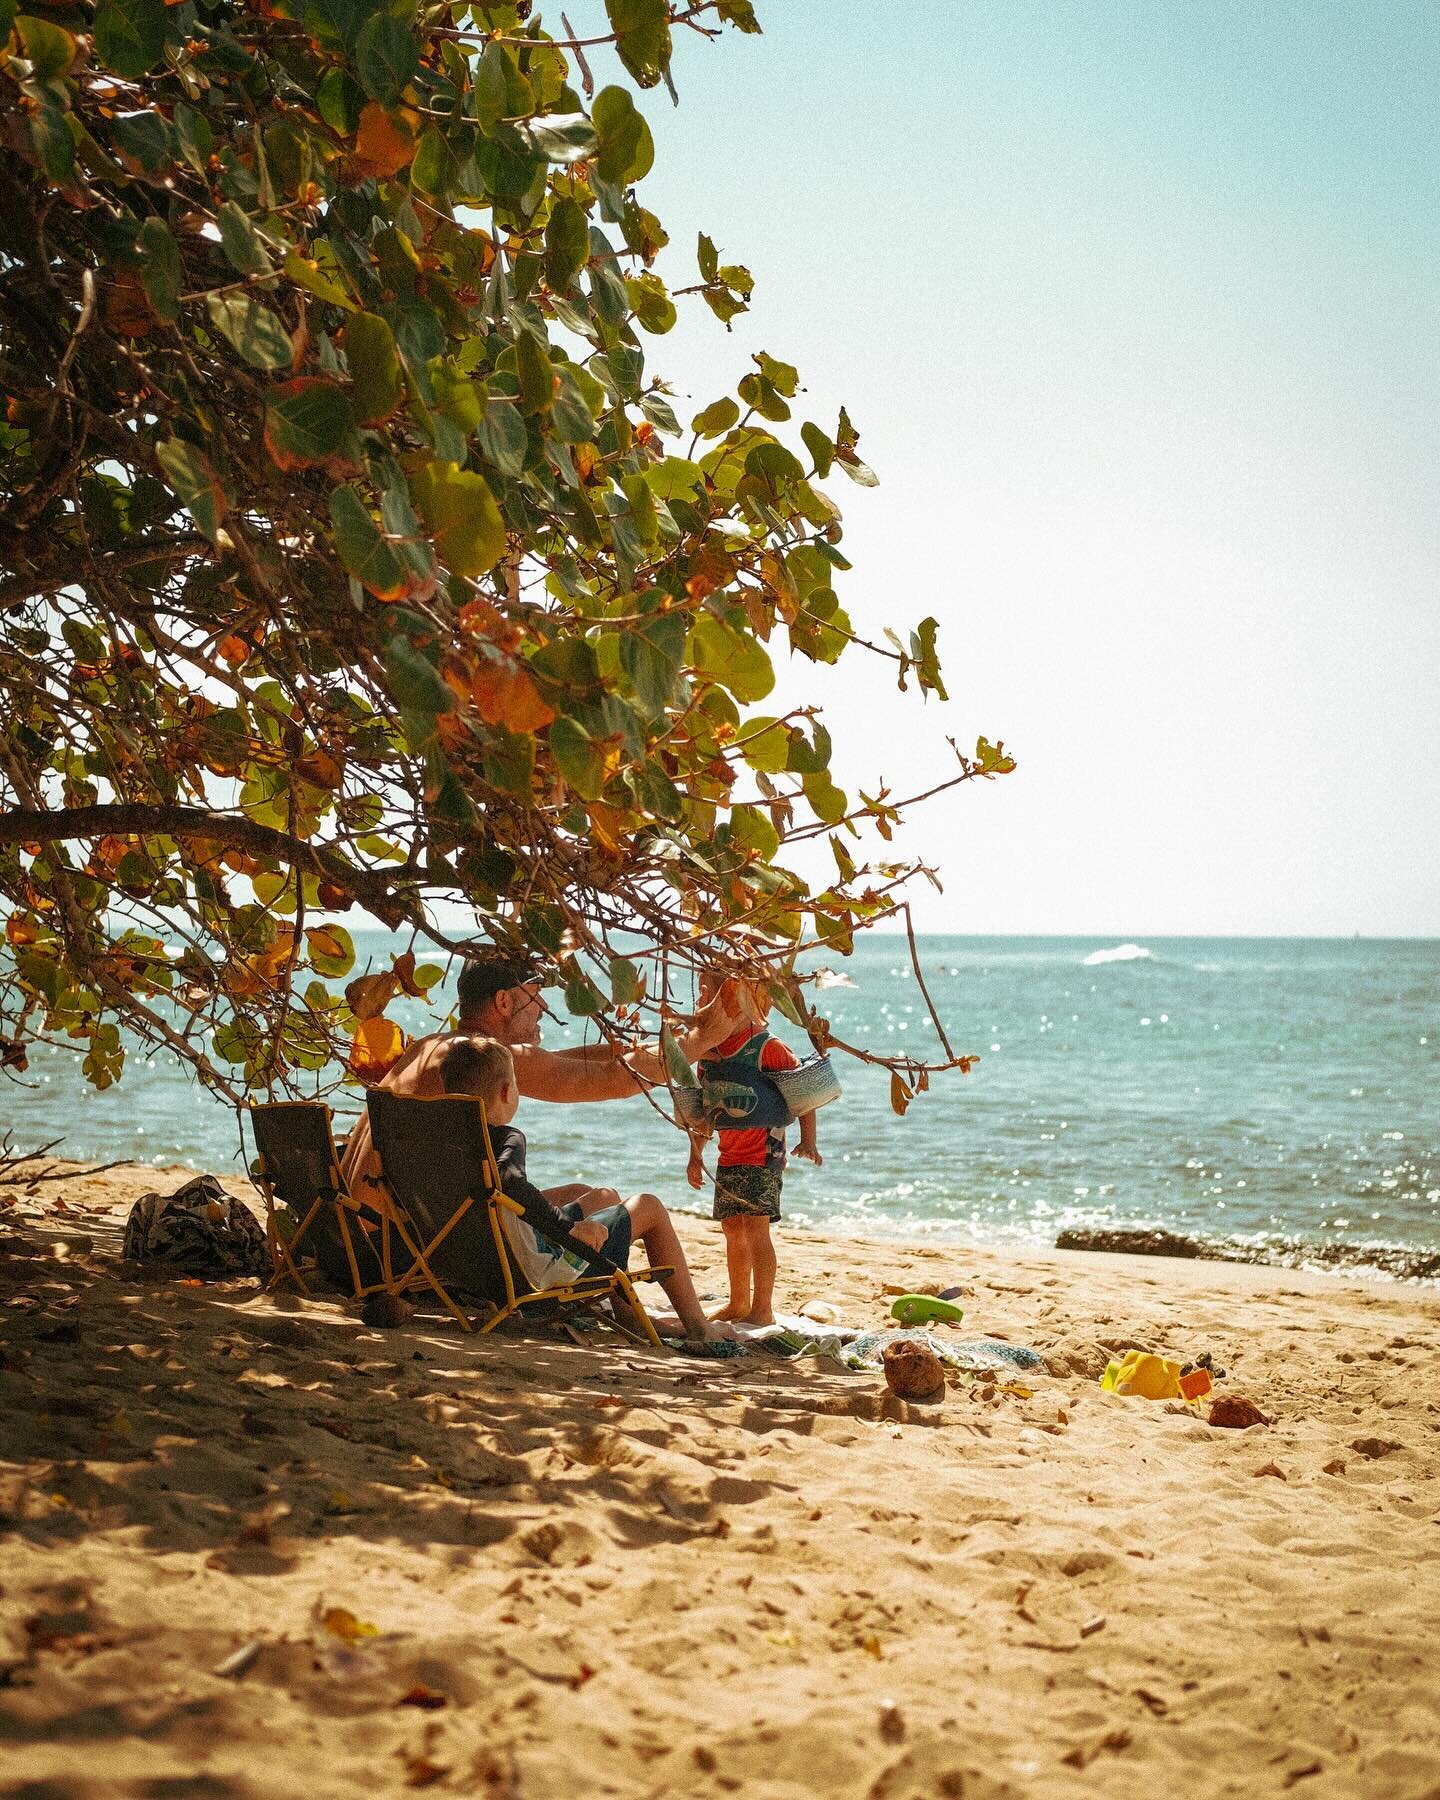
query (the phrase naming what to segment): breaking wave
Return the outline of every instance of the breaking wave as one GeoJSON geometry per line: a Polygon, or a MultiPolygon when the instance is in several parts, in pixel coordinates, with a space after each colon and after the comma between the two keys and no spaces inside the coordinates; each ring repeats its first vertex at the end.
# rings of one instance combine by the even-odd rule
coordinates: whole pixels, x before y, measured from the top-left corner
{"type": "Polygon", "coordinates": [[[1141,960],[1153,960],[1153,954],[1149,949],[1133,943],[1126,943],[1115,947],[1093,951],[1083,959],[1083,966],[1090,967],[1111,963],[1141,960]]]}

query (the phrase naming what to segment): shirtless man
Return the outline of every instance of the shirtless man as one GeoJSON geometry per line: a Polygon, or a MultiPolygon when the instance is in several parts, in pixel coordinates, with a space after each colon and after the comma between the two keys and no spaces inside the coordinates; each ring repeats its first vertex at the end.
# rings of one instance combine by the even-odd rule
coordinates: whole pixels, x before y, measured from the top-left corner
{"type": "MultiPolygon", "coordinates": [[[[456,1037],[492,1037],[510,1046],[520,1096],[560,1104],[625,1098],[666,1079],[659,1045],[647,1044],[622,1052],[607,1043],[579,1046],[556,1052],[541,1049],[539,1041],[543,1009],[538,971],[522,957],[490,955],[467,962],[459,978],[456,1028],[415,1041],[379,1084],[394,1093],[435,1098],[444,1092],[439,1063],[456,1037]]],[[[368,1119],[363,1112],[343,1152],[342,1169],[351,1192],[363,1201],[367,1183],[378,1181],[381,1169],[371,1142],[368,1119]]],[[[740,1021],[719,999],[699,1014],[692,1029],[678,1039],[691,1065],[738,1027],[740,1021]]],[[[616,1190],[574,1183],[543,1190],[553,1206],[580,1203],[585,1214],[620,1201],[616,1190]]]]}

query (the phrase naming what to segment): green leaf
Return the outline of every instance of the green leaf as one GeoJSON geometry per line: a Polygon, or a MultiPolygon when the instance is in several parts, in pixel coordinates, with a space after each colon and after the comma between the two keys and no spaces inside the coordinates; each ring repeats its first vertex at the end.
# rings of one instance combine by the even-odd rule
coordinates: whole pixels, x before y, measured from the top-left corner
{"type": "Polygon", "coordinates": [[[478,441],[481,453],[485,459],[506,476],[517,480],[523,473],[530,439],[517,405],[512,401],[491,396],[478,429],[478,441]]]}
{"type": "Polygon", "coordinates": [[[138,246],[142,257],[140,276],[152,308],[160,320],[171,323],[179,319],[183,272],[179,250],[168,227],[160,217],[150,216],[140,230],[138,246]]]}
{"type": "MultiPolygon", "coordinates": [[[[721,19],[733,25],[739,31],[746,34],[760,34],[762,29],[754,10],[753,0],[716,0],[716,10],[721,19]]],[[[803,1024],[798,1015],[787,1013],[794,1023],[803,1024]]]]}
{"type": "Polygon", "coordinates": [[[789,764],[790,729],[775,718],[758,716],[745,719],[741,727],[736,742],[746,763],[752,768],[768,774],[785,772],[789,764]]]}
{"type": "Polygon", "coordinates": [[[734,808],[731,815],[731,835],[732,841],[753,852],[763,861],[768,862],[778,853],[780,840],[769,815],[757,807],[750,805],[741,805],[734,808]]]}
{"type": "Polygon", "coordinates": [[[554,393],[553,367],[548,353],[531,332],[523,330],[516,335],[516,371],[520,389],[520,404],[522,412],[534,414],[550,408],[554,393]]]}
{"type": "Polygon", "coordinates": [[[616,39],[616,50],[625,68],[642,88],[654,87],[669,68],[671,56],[671,35],[667,0],[606,0],[606,12],[616,39]]]}
{"type": "Polygon", "coordinates": [[[625,630],[620,636],[619,647],[620,661],[637,701],[648,717],[658,716],[671,702],[684,657],[688,633],[686,615],[672,612],[652,614],[625,630]]]}
{"type": "Polygon", "coordinates": [[[404,396],[404,386],[397,346],[389,323],[377,314],[356,311],[348,317],[345,324],[344,347],[350,372],[356,415],[363,424],[379,424],[393,416],[404,396]]]}
{"type": "Polygon", "coordinates": [[[205,180],[209,179],[209,160],[214,148],[213,132],[205,115],[181,101],[174,107],[173,122],[186,162],[205,180]]]}
{"type": "Polygon", "coordinates": [[[308,928],[305,933],[310,966],[321,976],[334,979],[348,974],[355,964],[354,942],[344,927],[335,924],[308,928]]]}
{"type": "Polygon", "coordinates": [[[281,469],[288,470],[322,464],[338,454],[354,427],[348,397],[337,384],[314,378],[298,378],[276,389],[266,409],[264,435],[266,447],[281,469]]]}
{"type": "Polygon", "coordinates": [[[486,746],[483,765],[486,780],[504,791],[527,797],[531,794],[535,754],[535,739],[533,735],[513,733],[503,728],[493,728],[486,746]]]}
{"type": "Polygon", "coordinates": [[[745,462],[746,473],[755,476],[764,482],[774,493],[786,482],[803,480],[804,471],[797,458],[787,449],[776,441],[761,442],[748,452],[745,462]]]}
{"type": "Polygon", "coordinates": [[[272,312],[245,292],[207,295],[207,308],[212,324],[234,347],[244,360],[253,367],[267,371],[275,371],[290,366],[294,354],[292,342],[281,320],[272,312]]]}
{"type": "Polygon", "coordinates": [[[617,1005],[635,1004],[643,999],[646,985],[643,973],[627,958],[617,955],[610,958],[609,975],[612,997],[617,1005]]]}
{"type": "Polygon", "coordinates": [[[696,415],[692,421],[692,430],[703,438],[713,438],[721,435],[736,424],[740,415],[738,406],[735,400],[727,396],[716,400],[696,415]]]}
{"type": "Polygon", "coordinates": [[[641,325],[652,334],[660,335],[671,331],[677,320],[677,312],[660,277],[648,271],[626,279],[625,286],[631,308],[641,325]]]}
{"type": "Polygon", "coordinates": [[[797,369],[793,366],[779,361],[761,351],[753,357],[762,374],[780,394],[786,397],[793,397],[797,390],[799,378],[797,369]]]}
{"type": "Polygon", "coordinates": [[[498,562],[507,548],[504,523],[491,490],[482,475],[445,462],[428,462],[410,474],[410,487],[417,509],[434,537],[438,553],[453,574],[474,578],[486,572],[498,562]]]}
{"type": "Polygon", "coordinates": [[[604,779],[603,756],[579,721],[563,716],[554,721],[548,729],[548,743],[556,764],[567,783],[583,800],[597,800],[601,794],[604,779]]]}
{"type": "Polygon", "coordinates": [[[844,817],[849,808],[847,797],[833,782],[827,772],[817,772],[804,776],[803,786],[806,798],[818,818],[827,825],[834,825],[844,817]]]}
{"type": "Polygon", "coordinates": [[[371,592],[384,600],[399,598],[407,588],[405,567],[395,549],[387,542],[361,497],[352,486],[345,485],[334,490],[329,499],[336,548],[347,570],[371,592]]]}
{"type": "Polygon", "coordinates": [[[704,473],[697,464],[683,457],[669,456],[645,469],[644,477],[656,498],[668,501],[693,499],[704,491],[704,473]]]}
{"type": "Polygon", "coordinates": [[[812,457],[817,477],[823,479],[830,471],[834,454],[834,444],[819,427],[806,420],[801,426],[801,436],[812,457]]]}
{"type": "Polygon", "coordinates": [[[389,690],[401,712],[413,748],[422,748],[434,736],[437,717],[452,710],[455,704],[454,695],[426,656],[415,649],[405,634],[397,632],[390,637],[384,648],[384,663],[389,690]]]}
{"type": "Polygon", "coordinates": [[[180,439],[172,438],[156,444],[155,455],[165,477],[178,498],[190,513],[198,529],[214,542],[227,510],[226,496],[217,475],[201,452],[194,446],[180,439]]]}
{"type": "Polygon", "coordinates": [[[935,691],[943,702],[948,700],[939,665],[935,642],[938,623],[934,617],[924,619],[911,637],[911,654],[921,689],[935,691]]]}
{"type": "Polygon", "coordinates": [[[716,282],[718,269],[718,253],[712,240],[704,232],[698,235],[697,256],[698,266],[703,281],[708,284],[716,282]]]}
{"type": "Polygon", "coordinates": [[[472,99],[476,119],[484,131],[490,132],[505,114],[511,62],[504,47],[491,40],[486,45],[475,71],[472,99]]]}
{"type": "Polygon", "coordinates": [[[95,15],[94,40],[96,53],[106,66],[124,78],[134,80],[146,73],[160,58],[165,44],[166,24],[164,0],[106,0],[95,15]]]}
{"type": "Polygon", "coordinates": [[[566,197],[556,201],[545,229],[545,276],[552,293],[567,294],[589,258],[589,227],[585,213],[575,200],[566,197]]]}
{"type": "Polygon", "coordinates": [[[335,131],[346,137],[353,137],[358,129],[366,95],[357,81],[343,68],[331,66],[320,80],[316,93],[316,104],[322,119],[335,131]]]}
{"type": "Polygon", "coordinates": [[[654,160],[654,143],[647,123],[635,107],[627,90],[615,85],[600,90],[593,101],[591,116],[600,143],[597,170],[603,181],[623,184],[640,180],[649,172],[654,160]]]}
{"type": "Polygon", "coordinates": [[[574,1015],[585,1017],[598,1015],[604,1011],[605,1003],[603,994],[572,956],[561,966],[565,979],[565,997],[567,1009],[574,1015]]]}
{"type": "Polygon", "coordinates": [[[37,82],[48,82],[69,73],[75,58],[77,47],[75,37],[67,30],[49,21],[21,13],[13,22],[23,55],[32,65],[32,79],[37,82]]]}
{"type": "Polygon", "coordinates": [[[567,165],[593,156],[599,148],[598,136],[590,119],[582,112],[532,117],[515,126],[516,134],[534,155],[552,163],[567,165]]]}
{"type": "Polygon", "coordinates": [[[697,672],[717,682],[744,704],[762,700],[773,688],[775,677],[769,657],[761,643],[747,634],[730,628],[711,615],[704,614],[689,635],[686,657],[697,672]]]}
{"type": "Polygon", "coordinates": [[[220,208],[217,218],[222,248],[232,267],[241,275],[271,274],[272,266],[249,216],[233,201],[228,201],[220,208]]]}
{"type": "Polygon", "coordinates": [[[596,434],[596,424],[584,395],[575,379],[572,368],[563,365],[556,384],[549,417],[550,434],[561,443],[574,445],[591,441],[596,434]]]}
{"type": "Polygon", "coordinates": [[[412,31],[391,13],[377,10],[360,30],[354,51],[354,64],[361,83],[370,97],[384,107],[396,104],[419,66],[419,45],[412,31]]]}
{"type": "Polygon", "coordinates": [[[975,759],[983,773],[990,776],[1012,772],[1017,766],[1015,759],[1004,752],[1003,740],[993,745],[982,735],[977,741],[975,759]]]}

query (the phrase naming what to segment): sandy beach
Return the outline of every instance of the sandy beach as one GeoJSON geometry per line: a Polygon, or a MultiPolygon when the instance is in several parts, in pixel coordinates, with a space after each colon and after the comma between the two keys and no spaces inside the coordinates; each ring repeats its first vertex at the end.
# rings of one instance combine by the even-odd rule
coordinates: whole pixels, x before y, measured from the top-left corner
{"type": "MultiPolygon", "coordinates": [[[[817,1359],[713,1361],[641,1351],[606,1333],[576,1344],[552,1329],[471,1340],[424,1316],[396,1332],[369,1331],[336,1303],[257,1298],[254,1283],[203,1287],[139,1276],[117,1261],[119,1224],[136,1194],[179,1185],[186,1172],[128,1168],[0,1196],[0,1730],[0,1794],[59,1800],[97,1795],[344,1796],[419,1788],[488,1796],[833,1796],[847,1800],[1064,1795],[1440,1796],[1440,1291],[1251,1267],[1116,1256],[918,1249],[782,1232],[780,1298],[786,1309],[823,1298],[857,1327],[882,1322],[888,1284],[964,1283],[965,1335],[993,1335],[1041,1351],[1047,1372],[1012,1380],[956,1382],[932,1405],[895,1401],[879,1378],[817,1359]],[[1103,1394],[1096,1381],[1108,1355],[1136,1344],[1187,1357],[1207,1348],[1273,1423],[1223,1431],[1188,1409],[1103,1394]]],[[[681,1227],[704,1291],[722,1291],[719,1231],[690,1218],[681,1227]]]]}

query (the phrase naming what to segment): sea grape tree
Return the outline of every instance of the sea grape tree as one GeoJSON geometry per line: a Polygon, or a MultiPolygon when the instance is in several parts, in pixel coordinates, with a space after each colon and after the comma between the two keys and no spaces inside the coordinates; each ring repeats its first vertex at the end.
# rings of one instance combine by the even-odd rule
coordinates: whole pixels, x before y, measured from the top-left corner
{"type": "MultiPolygon", "coordinates": [[[[887,659],[900,684],[944,699],[932,619],[862,641],[839,600],[841,517],[826,481],[873,482],[849,419],[796,421],[797,369],[762,352],[737,388],[682,419],[646,348],[675,324],[678,288],[729,326],[747,307],[752,277],[701,235],[692,267],[640,196],[655,150],[635,93],[669,84],[674,35],[759,31],[750,0],[610,0],[590,39],[525,4],[362,4],[362,0],[0,1],[0,870],[0,1060],[17,1073],[37,1036],[75,1043],[99,1086],[121,1072],[123,1026],[170,1047],[231,1097],[326,1067],[342,1044],[361,1073],[382,1069],[399,1042],[384,1007],[439,973],[410,952],[362,975],[344,922],[370,915],[444,951],[435,901],[468,903],[480,939],[526,943],[556,959],[570,1009],[617,1030],[665,1000],[659,972],[707,964],[770,979],[782,1005],[822,1034],[793,979],[796,952],[817,942],[846,951],[856,929],[894,910],[909,865],[866,856],[863,843],[890,839],[904,796],[840,791],[817,709],[765,711],[778,655],[829,663],[858,648],[887,659]],[[835,879],[820,887],[785,869],[786,847],[828,836],[835,879]]],[[[983,739],[951,780],[1005,773],[1011,760],[983,739]]]]}

